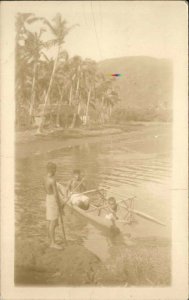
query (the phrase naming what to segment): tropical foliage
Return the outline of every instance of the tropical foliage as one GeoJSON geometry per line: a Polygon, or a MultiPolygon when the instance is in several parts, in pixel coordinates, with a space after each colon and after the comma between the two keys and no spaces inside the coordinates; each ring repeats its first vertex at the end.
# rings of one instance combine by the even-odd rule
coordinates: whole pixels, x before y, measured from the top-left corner
{"type": "Polygon", "coordinates": [[[91,59],[84,59],[79,56],[69,57],[69,55],[63,46],[67,35],[72,30],[78,25],[68,27],[67,22],[58,13],[52,21],[42,18],[38,18],[32,14],[24,14],[18,13],[16,20],[16,71],[15,86],[16,92],[16,122],[17,128],[36,128],[39,133],[47,127],[53,128],[58,127],[75,127],[79,124],[88,125],[94,123],[103,124],[111,119],[112,112],[119,100],[119,90],[117,89],[113,79],[107,79],[103,74],[99,72],[97,63],[91,59]],[[48,55],[49,51],[57,53],[52,56],[48,55]],[[45,40],[44,35],[53,37],[45,40]],[[36,29],[31,31],[33,24],[36,29]]]}

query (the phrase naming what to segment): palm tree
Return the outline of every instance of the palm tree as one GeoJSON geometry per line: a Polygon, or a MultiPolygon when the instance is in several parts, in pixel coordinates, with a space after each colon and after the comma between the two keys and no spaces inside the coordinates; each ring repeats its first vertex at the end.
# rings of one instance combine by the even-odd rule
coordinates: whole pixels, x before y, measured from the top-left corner
{"type": "Polygon", "coordinates": [[[32,47],[33,41],[31,39],[32,33],[27,29],[27,25],[41,19],[42,18],[35,18],[34,14],[28,13],[18,13],[16,17],[16,79],[16,104],[17,108],[22,110],[23,106],[25,107],[25,115],[32,111],[31,107],[33,102],[35,81],[36,67],[34,67],[33,76],[33,84],[32,81],[32,74],[30,71],[31,56],[36,57],[36,53],[33,53],[34,48],[32,47]],[[32,89],[31,96],[30,95],[31,100],[29,106],[28,97],[29,99],[28,92],[30,88],[32,89]]]}
{"type": "Polygon", "coordinates": [[[86,107],[85,116],[85,124],[87,124],[89,120],[89,105],[90,107],[92,93],[95,94],[95,87],[96,77],[97,67],[96,62],[90,59],[86,59],[84,62],[84,81],[85,87],[84,87],[87,97],[86,107]]]}
{"type": "Polygon", "coordinates": [[[61,46],[63,45],[65,38],[65,37],[73,27],[67,27],[67,23],[66,21],[62,19],[61,14],[57,14],[53,20],[52,24],[47,20],[44,21],[44,22],[48,27],[53,35],[54,35],[54,39],[48,42],[49,47],[50,46],[52,45],[57,46],[57,53],[54,63],[48,88],[45,98],[44,105],[44,109],[41,123],[38,129],[39,134],[40,133],[43,127],[45,119],[45,110],[47,105],[49,101],[50,94],[53,83],[56,70],[59,58],[59,56],[61,52],[61,46]]]}
{"type": "Polygon", "coordinates": [[[42,55],[46,60],[47,58],[44,52],[43,53],[44,45],[44,44],[41,39],[41,36],[44,30],[42,29],[41,28],[39,33],[37,33],[27,32],[27,38],[25,41],[25,59],[26,59],[28,63],[33,65],[33,75],[31,93],[31,98],[29,111],[29,115],[31,119],[32,120],[34,105],[35,105],[36,91],[36,83],[38,67],[40,63],[40,59],[42,58],[42,55]]]}
{"type": "Polygon", "coordinates": [[[119,95],[113,88],[106,97],[105,100],[106,109],[105,107],[107,114],[107,119],[110,120],[112,113],[113,108],[120,100],[119,95]]]}
{"type": "Polygon", "coordinates": [[[16,65],[17,63],[16,72],[15,88],[16,104],[16,124],[19,128],[23,121],[27,126],[31,125],[29,123],[29,110],[31,91],[32,79],[31,68],[26,64],[21,59],[17,57],[16,60],[17,60],[16,65]]]}
{"type": "Polygon", "coordinates": [[[18,14],[16,22],[17,33],[16,36],[16,120],[19,120],[21,114],[27,120],[31,120],[36,109],[36,114],[41,120],[38,130],[39,133],[43,128],[47,114],[52,122],[53,127],[61,125],[61,115],[72,115],[71,127],[75,127],[77,116],[84,116],[87,124],[94,117],[104,123],[105,119],[110,121],[113,107],[119,100],[119,92],[115,90],[115,85],[112,80],[106,78],[103,74],[98,72],[96,62],[90,59],[83,60],[80,56],[76,56],[70,59],[67,52],[61,50],[66,36],[73,27],[68,28],[66,21],[62,19],[61,15],[57,14],[52,23],[43,19],[43,21],[50,30],[54,37],[45,43],[41,38],[44,30],[40,27],[39,33],[33,33],[29,30],[28,25],[43,18],[37,18],[32,14],[18,14]],[[55,59],[48,59],[44,52],[45,48],[49,48],[53,46],[57,47],[57,53],[55,59]],[[37,115],[37,107],[40,113],[37,115]]]}
{"type": "Polygon", "coordinates": [[[36,20],[36,19],[32,13],[17,13],[16,18],[16,25],[15,23],[16,29],[16,44],[20,44],[19,43],[23,45],[25,39],[25,35],[27,32],[27,28],[26,30],[27,24],[30,24],[36,20]]]}
{"type": "Polygon", "coordinates": [[[30,71],[28,67],[28,66],[23,58],[23,55],[24,51],[23,46],[18,43],[19,39],[16,39],[16,51],[15,60],[16,64],[15,73],[15,86],[16,106],[16,125],[20,126],[21,121],[22,117],[22,112],[25,111],[25,115],[27,115],[28,97],[28,86],[30,89],[31,80],[30,71]]]}
{"type": "Polygon", "coordinates": [[[104,122],[104,99],[106,94],[107,86],[107,81],[104,75],[100,73],[99,75],[98,73],[98,80],[96,86],[96,108],[98,111],[99,119],[101,124],[105,123],[104,122]]]}
{"type": "MultiPolygon", "coordinates": [[[[67,96],[68,99],[68,87],[70,86],[70,82],[69,77],[70,79],[69,68],[69,57],[67,52],[65,51],[63,51],[60,55],[60,62],[57,68],[57,71],[55,75],[55,81],[59,94],[59,98],[57,102],[56,122],[56,127],[60,127],[60,123],[61,107],[62,106],[64,97],[67,96]]],[[[67,98],[67,103],[69,102],[67,98]]]]}
{"type": "Polygon", "coordinates": [[[104,121],[110,119],[112,113],[112,109],[115,104],[119,101],[119,97],[118,93],[115,89],[114,85],[113,84],[114,79],[106,79],[104,75],[103,74],[99,74],[99,79],[97,87],[97,105],[99,109],[99,113],[100,121],[102,124],[106,122],[104,121]]]}
{"type": "Polygon", "coordinates": [[[80,105],[81,107],[80,98],[80,92],[79,94],[80,86],[83,74],[83,62],[81,57],[79,56],[74,56],[71,63],[73,72],[73,77],[72,84],[71,88],[73,89],[75,86],[75,93],[71,90],[74,95],[72,95],[72,103],[74,106],[74,112],[72,121],[70,127],[73,128],[75,127],[76,119],[80,112],[80,105]]]}

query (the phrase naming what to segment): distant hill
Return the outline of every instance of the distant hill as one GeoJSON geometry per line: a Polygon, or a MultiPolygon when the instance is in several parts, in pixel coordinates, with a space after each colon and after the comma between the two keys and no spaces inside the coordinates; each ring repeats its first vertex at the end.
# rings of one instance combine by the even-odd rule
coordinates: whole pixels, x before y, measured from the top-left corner
{"type": "Polygon", "coordinates": [[[115,58],[109,59],[99,62],[99,67],[100,71],[106,75],[114,73],[120,73],[124,76],[116,78],[116,83],[120,88],[120,93],[122,102],[120,106],[135,108],[145,109],[149,107],[171,109],[172,103],[172,86],[173,82],[172,67],[172,62],[167,59],[159,59],[150,57],[141,56],[137,57],[129,57],[115,58]]]}

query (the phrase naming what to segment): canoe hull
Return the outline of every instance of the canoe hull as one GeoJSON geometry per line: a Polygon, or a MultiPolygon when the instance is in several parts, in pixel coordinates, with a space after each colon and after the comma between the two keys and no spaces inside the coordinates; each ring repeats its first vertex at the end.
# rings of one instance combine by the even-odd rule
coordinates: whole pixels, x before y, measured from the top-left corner
{"type": "MultiPolygon", "coordinates": [[[[84,210],[80,208],[77,206],[73,205],[69,202],[67,202],[66,205],[68,207],[73,211],[79,215],[92,222],[98,225],[102,228],[105,228],[111,230],[119,231],[119,230],[118,226],[114,224],[111,220],[109,220],[104,217],[96,215],[92,212],[90,212],[90,207],[89,210],[84,210]]],[[[57,186],[60,191],[62,195],[65,195],[65,190],[64,186],[59,183],[57,183],[57,186]]],[[[99,210],[96,210],[96,214],[98,211],[99,210]]]]}
{"type": "Polygon", "coordinates": [[[71,204],[67,204],[68,207],[78,215],[82,216],[83,217],[87,220],[88,220],[93,223],[101,227],[102,228],[109,230],[116,231],[120,231],[120,228],[110,220],[106,219],[106,218],[95,215],[90,212],[90,210],[88,211],[86,211],[78,207],[71,204]]]}
{"type": "MultiPolygon", "coordinates": [[[[136,237],[139,236],[139,237],[146,236],[167,236],[169,233],[169,228],[165,228],[165,225],[154,218],[149,218],[149,216],[136,210],[133,210],[133,219],[131,223],[124,221],[125,217],[125,211],[120,208],[118,210],[118,216],[120,219],[114,223],[112,221],[105,218],[105,211],[101,209],[101,216],[98,215],[99,209],[95,209],[94,206],[88,210],[84,210],[68,202],[66,206],[78,215],[89,221],[99,228],[109,230],[116,233],[121,231],[136,237]],[[149,227],[149,221],[151,221],[151,225],[149,227]]],[[[62,194],[65,194],[65,188],[60,184],[58,184],[58,188],[60,189],[62,194]]]]}

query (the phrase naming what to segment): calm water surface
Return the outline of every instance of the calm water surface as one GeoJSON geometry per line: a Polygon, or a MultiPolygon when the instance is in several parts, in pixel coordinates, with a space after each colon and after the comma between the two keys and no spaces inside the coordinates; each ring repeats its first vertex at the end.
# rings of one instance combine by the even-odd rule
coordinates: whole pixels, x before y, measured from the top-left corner
{"type": "MultiPolygon", "coordinates": [[[[171,190],[171,139],[169,130],[166,128],[153,128],[152,130],[148,128],[134,133],[111,137],[105,137],[103,141],[92,143],[83,142],[82,145],[65,148],[40,155],[17,160],[16,165],[16,200],[15,204],[16,216],[16,236],[26,240],[38,239],[43,244],[47,243],[47,236],[45,216],[45,195],[43,187],[43,178],[45,174],[45,166],[50,159],[58,165],[57,174],[57,180],[62,183],[66,184],[70,178],[73,169],[78,168],[86,175],[88,189],[95,188],[104,188],[107,192],[107,196],[111,195],[115,196],[118,201],[134,195],[136,195],[135,208],[141,211],[159,219],[166,223],[166,227],[155,225],[148,221],[141,225],[141,229],[137,235],[136,240],[150,241],[152,238],[169,240],[171,236],[170,224],[171,216],[171,199],[170,194],[171,190]]],[[[128,234],[127,230],[117,237],[112,237],[95,226],[80,217],[73,214],[68,210],[66,210],[65,221],[65,227],[68,239],[77,241],[105,260],[110,257],[114,251],[124,244],[125,238],[128,234]]]]}

